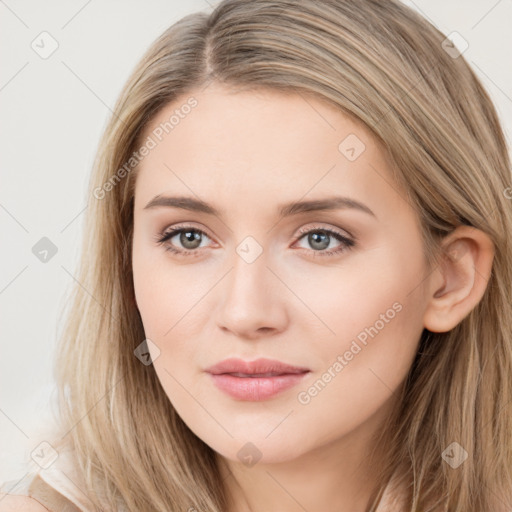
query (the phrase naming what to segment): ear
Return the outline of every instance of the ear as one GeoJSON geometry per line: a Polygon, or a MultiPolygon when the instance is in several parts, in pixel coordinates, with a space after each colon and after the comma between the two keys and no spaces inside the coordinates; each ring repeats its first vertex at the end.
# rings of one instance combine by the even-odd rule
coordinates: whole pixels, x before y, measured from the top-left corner
{"type": "Polygon", "coordinates": [[[447,332],[460,323],[473,309],[483,297],[491,272],[494,255],[494,244],[488,235],[482,231],[470,226],[463,225],[458,227],[442,240],[441,262],[431,276],[428,301],[424,315],[424,327],[433,332],[447,332]]]}

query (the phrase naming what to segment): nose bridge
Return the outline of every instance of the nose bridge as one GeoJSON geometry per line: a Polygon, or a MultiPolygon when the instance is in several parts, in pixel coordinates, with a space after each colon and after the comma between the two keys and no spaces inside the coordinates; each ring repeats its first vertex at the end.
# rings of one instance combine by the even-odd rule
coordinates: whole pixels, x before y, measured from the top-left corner
{"type": "Polygon", "coordinates": [[[270,263],[268,260],[268,251],[265,251],[262,245],[252,236],[247,236],[236,246],[235,251],[231,259],[232,267],[231,275],[228,279],[229,285],[228,293],[238,300],[244,302],[248,299],[259,300],[257,298],[270,299],[269,294],[270,290],[268,283],[271,273],[266,266],[270,263]]]}
{"type": "Polygon", "coordinates": [[[217,320],[219,327],[229,330],[239,335],[251,336],[259,329],[282,330],[286,319],[286,313],[279,292],[276,278],[266,265],[272,265],[268,258],[269,254],[255,238],[248,236],[239,243],[230,259],[231,270],[226,278],[222,291],[223,296],[219,302],[217,320]]]}

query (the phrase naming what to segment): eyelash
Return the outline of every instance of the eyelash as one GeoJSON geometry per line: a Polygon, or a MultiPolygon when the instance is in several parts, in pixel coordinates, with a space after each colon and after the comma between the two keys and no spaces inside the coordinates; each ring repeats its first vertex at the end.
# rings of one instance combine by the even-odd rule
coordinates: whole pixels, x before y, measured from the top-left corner
{"type": "MultiPolygon", "coordinates": [[[[341,253],[351,249],[355,244],[355,240],[346,237],[340,233],[331,229],[320,227],[315,227],[307,229],[299,229],[300,235],[294,243],[298,242],[307,234],[315,232],[320,232],[325,233],[342,243],[337,249],[329,251],[322,250],[318,251],[311,250],[313,257],[330,257],[339,255],[341,253]]],[[[201,230],[192,226],[186,225],[183,226],[179,225],[174,227],[171,231],[165,231],[158,234],[156,238],[156,243],[164,246],[164,250],[168,251],[181,257],[192,257],[199,256],[200,251],[199,247],[193,250],[183,250],[177,249],[166,242],[175,236],[183,232],[192,231],[205,235],[211,239],[208,234],[201,230]]]]}

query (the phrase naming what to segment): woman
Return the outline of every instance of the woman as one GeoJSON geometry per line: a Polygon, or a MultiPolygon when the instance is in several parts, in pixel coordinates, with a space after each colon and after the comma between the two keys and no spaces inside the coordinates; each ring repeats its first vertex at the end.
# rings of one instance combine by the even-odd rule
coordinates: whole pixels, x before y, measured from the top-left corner
{"type": "MultiPolygon", "coordinates": [[[[149,49],[123,90],[102,140],[90,186],[91,198],[77,286],[58,353],[57,370],[61,406],[60,433],[43,446],[44,468],[11,493],[35,497],[23,510],[39,510],[40,503],[52,510],[176,510],[224,512],[273,510],[392,511],[506,511],[512,504],[511,462],[512,338],[512,225],[510,164],[503,132],[490,98],[463,58],[437,29],[398,1],[225,0],[210,14],[188,15],[165,32],[149,49]]],[[[6,498],[4,507],[29,498],[6,498]]]]}

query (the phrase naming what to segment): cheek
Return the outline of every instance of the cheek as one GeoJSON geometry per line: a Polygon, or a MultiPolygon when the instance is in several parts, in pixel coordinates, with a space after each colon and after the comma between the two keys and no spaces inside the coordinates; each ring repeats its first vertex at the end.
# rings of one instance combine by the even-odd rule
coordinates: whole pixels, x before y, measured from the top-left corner
{"type": "Polygon", "coordinates": [[[174,276],[158,275],[154,268],[143,270],[136,278],[134,272],[134,282],[138,307],[141,316],[145,335],[159,348],[159,357],[154,363],[156,368],[163,365],[170,370],[179,363],[180,359],[185,359],[193,349],[198,319],[194,312],[195,293],[188,291],[183,294],[179,285],[179,280],[174,276]]]}
{"type": "Polygon", "coordinates": [[[328,408],[343,420],[345,427],[355,426],[371,415],[391,397],[408,373],[415,355],[423,328],[422,319],[422,309],[423,299],[421,289],[418,285],[425,270],[422,263],[420,244],[406,252],[398,245],[367,253],[350,267],[350,272],[339,272],[339,278],[330,280],[329,292],[315,295],[316,299],[312,307],[322,312],[322,320],[335,332],[315,339],[314,352],[322,357],[323,366],[299,391],[297,401],[308,410],[308,417],[313,418],[328,408]]]}
{"type": "Polygon", "coordinates": [[[149,347],[154,367],[169,397],[179,394],[179,386],[171,375],[181,382],[187,381],[188,388],[191,373],[186,371],[197,363],[198,344],[204,327],[205,317],[201,300],[208,292],[209,280],[197,279],[198,272],[191,272],[190,267],[173,264],[161,248],[150,251],[144,248],[140,249],[135,241],[133,255],[133,277],[135,294],[143,325],[145,336],[153,342],[149,347]]]}
{"type": "Polygon", "coordinates": [[[173,264],[165,251],[163,247],[152,247],[150,243],[135,233],[132,256],[133,276],[135,295],[144,326],[145,332],[148,337],[153,337],[162,339],[171,334],[173,327],[191,306],[191,302],[198,292],[198,283],[189,278],[185,279],[186,272],[179,265],[173,264]]]}
{"type": "Polygon", "coordinates": [[[196,358],[197,347],[193,341],[199,338],[194,330],[197,319],[194,314],[193,303],[197,301],[191,292],[183,292],[180,284],[179,271],[162,268],[162,265],[138,265],[134,257],[134,287],[145,335],[153,343],[147,343],[154,369],[165,392],[170,401],[181,416],[187,417],[194,414],[194,408],[189,393],[193,395],[197,393],[190,369],[196,358]]]}
{"type": "Polygon", "coordinates": [[[421,332],[421,318],[415,316],[408,301],[402,300],[390,303],[387,297],[381,297],[379,301],[374,295],[370,306],[366,303],[364,313],[341,315],[337,325],[341,334],[333,340],[324,339],[324,346],[317,345],[315,352],[322,355],[323,364],[313,376],[298,389],[295,397],[301,421],[305,422],[304,427],[313,431],[327,440],[332,436],[342,435],[357,429],[384,407],[386,403],[396,395],[396,391],[409,371],[416,352],[421,332]],[[319,429],[317,418],[325,418],[327,413],[331,421],[319,429]],[[343,330],[345,325],[352,325],[350,332],[343,330]]]}
{"type": "MultiPolygon", "coordinates": [[[[399,246],[383,246],[350,257],[337,267],[312,269],[308,273],[307,279],[294,279],[294,291],[298,297],[302,297],[312,313],[305,316],[309,321],[309,325],[319,325],[317,334],[321,334],[322,341],[318,343],[318,349],[329,352],[347,349],[355,337],[363,343],[374,338],[385,338],[384,333],[400,332],[400,336],[404,336],[404,342],[411,338],[406,336],[408,326],[412,326],[412,332],[416,333],[421,321],[421,307],[423,303],[419,290],[414,291],[420,282],[425,270],[422,264],[420,249],[406,252],[399,246]]],[[[291,283],[292,275],[287,277],[291,283]]]]}
{"type": "MultiPolygon", "coordinates": [[[[294,408],[297,414],[295,428],[303,432],[309,432],[315,439],[315,443],[327,442],[359,430],[364,431],[364,425],[371,425],[376,417],[383,421],[393,400],[398,397],[397,390],[409,371],[416,352],[421,329],[417,327],[418,323],[408,313],[408,305],[403,302],[394,302],[394,308],[385,298],[380,304],[372,301],[372,307],[353,317],[346,315],[347,323],[361,322],[352,332],[338,337],[333,341],[324,338],[324,345],[315,347],[314,352],[322,357],[324,364],[301,386],[297,388],[294,398],[294,408]]],[[[342,333],[343,322],[336,324],[342,333]]]]}

